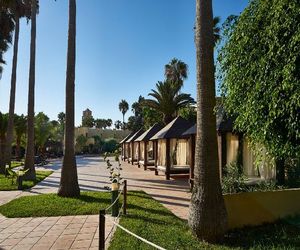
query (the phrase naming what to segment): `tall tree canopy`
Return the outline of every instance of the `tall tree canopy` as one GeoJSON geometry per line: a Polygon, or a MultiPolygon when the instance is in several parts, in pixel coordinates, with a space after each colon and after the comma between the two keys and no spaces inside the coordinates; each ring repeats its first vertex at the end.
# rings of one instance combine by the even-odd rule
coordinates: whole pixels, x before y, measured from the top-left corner
{"type": "Polygon", "coordinates": [[[123,125],[125,122],[125,115],[129,108],[128,102],[126,100],[122,99],[119,104],[119,109],[123,116],[123,125]]]}
{"type": "Polygon", "coordinates": [[[173,120],[176,116],[180,108],[187,106],[192,103],[194,103],[194,99],[192,98],[190,94],[180,93],[179,92],[182,87],[178,84],[175,85],[170,81],[159,82],[156,85],[156,90],[152,89],[148,95],[154,98],[152,99],[147,99],[144,101],[144,105],[157,111],[163,115],[164,123],[166,124],[173,120]]]}
{"type": "Polygon", "coordinates": [[[300,0],[252,0],[249,5],[235,22],[225,30],[226,42],[219,54],[218,75],[222,83],[222,92],[225,97],[225,106],[227,111],[236,116],[235,124],[238,129],[246,133],[253,142],[263,144],[275,159],[283,159],[287,157],[300,157],[300,55],[299,51],[300,45],[300,0]]]}

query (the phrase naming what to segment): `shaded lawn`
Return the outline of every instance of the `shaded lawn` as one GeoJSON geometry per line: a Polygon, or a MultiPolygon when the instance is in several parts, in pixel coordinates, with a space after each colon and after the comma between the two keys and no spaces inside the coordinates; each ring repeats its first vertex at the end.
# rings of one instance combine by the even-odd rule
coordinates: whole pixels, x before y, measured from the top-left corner
{"type": "MultiPolygon", "coordinates": [[[[128,215],[121,217],[120,223],[129,230],[167,249],[296,249],[300,248],[300,217],[292,218],[275,223],[232,231],[226,235],[223,243],[216,245],[200,242],[191,234],[185,221],[180,219],[173,214],[159,203],[143,192],[128,192],[128,215]]],[[[82,192],[80,197],[76,198],[65,198],[59,197],[55,194],[47,194],[32,196],[22,197],[12,201],[0,207],[0,213],[8,217],[49,216],[89,214],[98,214],[100,209],[103,209],[109,206],[111,197],[109,192],[82,192]]],[[[118,228],[114,236],[109,249],[154,249],[129,235],[118,228]]]]}
{"type": "Polygon", "coordinates": [[[54,216],[79,215],[98,214],[100,209],[108,207],[111,201],[111,197],[110,193],[106,192],[82,192],[79,198],[66,198],[60,197],[56,194],[44,194],[31,196],[27,196],[21,197],[10,202],[4,205],[0,206],[0,213],[7,217],[11,218],[18,217],[31,217],[54,216]]]}
{"type": "MultiPolygon", "coordinates": [[[[14,178],[14,182],[12,185],[11,177],[5,177],[4,175],[0,174],[0,191],[18,190],[17,185],[18,187],[17,183],[16,178],[14,178]]],[[[52,171],[36,171],[36,180],[34,181],[23,181],[23,189],[27,189],[32,187],[36,185],[39,182],[43,180],[51,174],[54,172],[52,171]]]]}

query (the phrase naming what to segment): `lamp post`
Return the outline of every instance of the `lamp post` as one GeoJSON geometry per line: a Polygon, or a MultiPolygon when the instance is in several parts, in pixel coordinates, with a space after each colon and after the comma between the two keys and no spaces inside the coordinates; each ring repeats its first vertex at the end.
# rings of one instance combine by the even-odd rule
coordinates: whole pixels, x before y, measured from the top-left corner
{"type": "Polygon", "coordinates": [[[117,217],[118,216],[119,206],[119,201],[116,201],[116,200],[118,197],[119,185],[117,177],[116,179],[115,177],[112,181],[112,187],[111,189],[112,197],[111,201],[113,205],[112,208],[112,215],[113,217],[117,217]]]}

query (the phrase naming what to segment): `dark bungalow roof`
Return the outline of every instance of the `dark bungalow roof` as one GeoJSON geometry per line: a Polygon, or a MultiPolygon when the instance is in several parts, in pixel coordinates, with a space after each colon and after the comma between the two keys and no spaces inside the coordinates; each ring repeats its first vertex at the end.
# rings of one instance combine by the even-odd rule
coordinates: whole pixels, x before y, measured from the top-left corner
{"type": "Polygon", "coordinates": [[[157,123],[155,123],[155,124],[141,135],[134,141],[140,142],[138,141],[149,141],[151,137],[152,137],[159,131],[163,128],[163,126],[157,123]]]}
{"type": "Polygon", "coordinates": [[[217,131],[222,132],[232,132],[234,130],[233,127],[233,121],[234,119],[230,117],[229,118],[225,115],[224,115],[222,120],[221,121],[218,125],[217,127],[217,131]]]}
{"type": "Polygon", "coordinates": [[[119,142],[120,144],[124,143],[124,142],[135,134],[135,132],[132,132],[129,134],[119,142]]]}
{"type": "Polygon", "coordinates": [[[197,124],[195,124],[187,130],[181,135],[186,136],[187,136],[196,134],[196,130],[197,124]]]}
{"type": "Polygon", "coordinates": [[[125,142],[128,143],[133,141],[137,138],[144,132],[142,128],[139,130],[126,140],[125,142]]]}
{"type": "Polygon", "coordinates": [[[168,124],[153,136],[150,140],[162,139],[175,138],[183,138],[188,137],[182,135],[186,130],[193,126],[193,123],[184,119],[184,118],[181,117],[179,115],[178,117],[168,124]]]}
{"type": "MultiPolygon", "coordinates": [[[[233,130],[233,118],[227,118],[227,117],[225,113],[217,113],[216,122],[216,128],[218,132],[232,132],[233,130]]],[[[190,128],[183,133],[183,136],[186,136],[196,134],[196,124],[190,128]]]]}

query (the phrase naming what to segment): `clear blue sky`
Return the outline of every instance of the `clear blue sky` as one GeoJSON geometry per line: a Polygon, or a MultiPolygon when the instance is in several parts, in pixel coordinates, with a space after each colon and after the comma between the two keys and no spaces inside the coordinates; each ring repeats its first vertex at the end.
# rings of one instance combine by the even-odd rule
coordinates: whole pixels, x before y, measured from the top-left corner
{"type": "MultiPolygon", "coordinates": [[[[80,125],[82,112],[86,108],[92,109],[94,118],[110,118],[114,121],[118,119],[122,120],[122,116],[118,109],[118,104],[121,99],[127,100],[130,105],[137,100],[139,95],[147,96],[158,80],[164,80],[164,65],[175,57],[187,63],[189,67],[189,78],[185,83],[183,91],[189,93],[194,97],[196,93],[195,52],[193,34],[193,30],[195,15],[195,0],[77,0],[77,41],[76,76],[76,125],[80,125]]],[[[52,119],[57,119],[57,114],[65,109],[65,86],[66,54],[68,19],[68,0],[40,0],[40,12],[37,19],[36,97],[35,112],[43,111],[52,119]]],[[[17,79],[17,90],[16,113],[27,113],[28,78],[29,60],[30,27],[24,20],[21,25],[17,79]]],[[[238,14],[248,5],[248,0],[213,0],[214,16],[220,16],[223,22],[229,14],[238,14]]],[[[0,111],[8,112],[12,52],[12,48],[5,55],[7,62],[0,84],[0,111]]],[[[126,119],[131,114],[127,112],[126,119]]]]}

